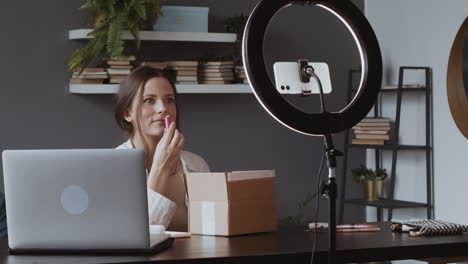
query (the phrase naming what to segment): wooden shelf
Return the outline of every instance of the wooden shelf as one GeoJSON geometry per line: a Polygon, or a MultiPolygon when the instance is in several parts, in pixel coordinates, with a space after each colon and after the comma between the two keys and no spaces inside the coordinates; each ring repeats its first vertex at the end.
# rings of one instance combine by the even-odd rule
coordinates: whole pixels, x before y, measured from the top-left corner
{"type": "MultiPolygon", "coordinates": [[[[159,41],[177,41],[200,42],[220,42],[231,43],[235,42],[237,38],[236,34],[230,33],[214,33],[192,32],[171,32],[149,31],[140,31],[140,40],[159,41]]],[[[92,31],[91,29],[77,29],[69,31],[69,39],[71,40],[86,39],[91,38],[86,35],[92,31]]],[[[129,40],[133,40],[133,36],[128,32],[124,32],[124,39],[129,40]]]]}
{"type": "Polygon", "coordinates": [[[429,206],[425,203],[414,202],[398,200],[390,199],[382,199],[373,201],[369,201],[364,199],[348,199],[343,201],[346,203],[357,204],[362,205],[381,208],[415,208],[426,207],[429,206]]]}
{"type": "MultiPolygon", "coordinates": [[[[176,84],[177,92],[180,94],[247,94],[252,93],[249,85],[245,84],[236,84],[216,85],[200,84],[194,85],[180,84],[176,84]]],[[[117,93],[118,89],[118,85],[114,84],[100,84],[96,85],[82,84],[70,84],[70,93],[75,94],[113,94],[117,93]]]]}

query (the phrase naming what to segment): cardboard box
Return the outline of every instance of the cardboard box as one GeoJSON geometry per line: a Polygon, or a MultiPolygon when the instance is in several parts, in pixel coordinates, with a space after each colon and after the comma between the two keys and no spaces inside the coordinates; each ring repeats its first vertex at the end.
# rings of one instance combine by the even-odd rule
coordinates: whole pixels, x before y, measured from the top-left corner
{"type": "Polygon", "coordinates": [[[275,178],[275,174],[274,170],[263,170],[261,171],[244,171],[221,173],[186,173],[186,178],[187,190],[189,201],[189,232],[194,234],[226,236],[275,231],[277,227],[275,178]]]}

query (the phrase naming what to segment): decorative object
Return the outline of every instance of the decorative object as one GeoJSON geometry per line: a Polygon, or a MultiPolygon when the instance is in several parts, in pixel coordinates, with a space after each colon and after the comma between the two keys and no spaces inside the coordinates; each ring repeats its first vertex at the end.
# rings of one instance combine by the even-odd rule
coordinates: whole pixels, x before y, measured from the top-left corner
{"type": "Polygon", "coordinates": [[[368,168],[361,164],[359,168],[352,169],[352,175],[355,181],[363,183],[364,193],[364,199],[371,201],[378,200],[382,198],[383,188],[383,181],[387,176],[386,169],[379,168],[374,171],[368,168]]]}
{"type": "Polygon", "coordinates": [[[124,54],[125,44],[123,38],[123,34],[125,30],[129,31],[135,40],[138,49],[140,46],[140,28],[143,28],[149,16],[154,18],[157,15],[162,15],[159,5],[159,0],[135,0],[131,1],[123,0],[85,0],[85,2],[80,8],[80,10],[87,10],[88,14],[85,19],[84,24],[89,23],[90,18],[95,19],[94,30],[87,34],[90,38],[85,47],[74,51],[71,56],[68,63],[69,70],[82,69],[92,63],[98,56],[103,55],[115,60],[128,59],[124,54]]]}
{"type": "Polygon", "coordinates": [[[162,6],[162,11],[165,15],[163,17],[159,18],[156,24],[154,24],[154,31],[177,32],[208,32],[208,18],[209,8],[207,7],[174,6],[162,6]]]}
{"type": "Polygon", "coordinates": [[[452,117],[461,133],[468,139],[468,120],[466,117],[468,113],[468,77],[468,64],[467,66],[468,57],[466,36],[468,33],[468,18],[466,18],[459,30],[455,38],[450,54],[447,73],[447,95],[452,117]]]}

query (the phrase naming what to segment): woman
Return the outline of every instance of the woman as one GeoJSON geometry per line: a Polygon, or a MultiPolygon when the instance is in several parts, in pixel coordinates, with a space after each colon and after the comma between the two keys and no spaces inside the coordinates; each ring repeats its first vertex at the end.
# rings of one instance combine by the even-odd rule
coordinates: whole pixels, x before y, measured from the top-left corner
{"type": "Polygon", "coordinates": [[[209,168],[205,161],[199,156],[190,152],[182,150],[184,138],[178,127],[177,94],[175,86],[168,74],[164,71],[147,66],[141,66],[133,71],[127,79],[121,83],[115,104],[115,117],[119,127],[129,134],[129,140],[117,147],[119,149],[140,148],[144,149],[146,156],[148,204],[150,224],[157,224],[164,225],[168,230],[187,231],[188,225],[186,193],[183,172],[208,172],[209,168]],[[173,121],[169,128],[165,130],[165,118],[168,114],[173,121]]]}

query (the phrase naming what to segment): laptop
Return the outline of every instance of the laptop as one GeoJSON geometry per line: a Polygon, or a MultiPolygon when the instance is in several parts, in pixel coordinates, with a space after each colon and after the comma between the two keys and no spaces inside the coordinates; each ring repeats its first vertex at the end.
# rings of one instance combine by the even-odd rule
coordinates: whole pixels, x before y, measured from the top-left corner
{"type": "Polygon", "coordinates": [[[100,254],[153,254],[172,246],[174,239],[165,234],[149,234],[145,161],[144,151],[140,149],[71,149],[69,150],[5,150],[2,154],[7,219],[8,243],[11,253],[19,253],[100,254]]]}

